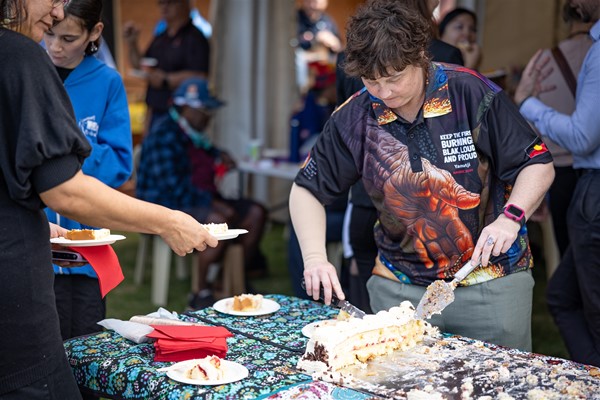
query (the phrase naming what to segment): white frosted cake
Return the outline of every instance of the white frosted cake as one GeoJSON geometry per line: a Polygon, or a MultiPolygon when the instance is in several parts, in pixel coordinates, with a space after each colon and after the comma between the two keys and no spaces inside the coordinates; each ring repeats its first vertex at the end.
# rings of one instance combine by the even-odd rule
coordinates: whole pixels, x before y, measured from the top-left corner
{"type": "Polygon", "coordinates": [[[431,325],[424,321],[415,318],[415,310],[410,302],[406,301],[387,311],[381,311],[374,315],[367,315],[362,319],[352,317],[345,321],[336,321],[332,323],[316,327],[308,343],[304,354],[298,362],[298,368],[310,373],[315,373],[327,371],[335,371],[351,365],[364,363],[379,356],[389,354],[396,350],[405,350],[413,347],[425,337],[427,331],[432,329],[431,325]]]}

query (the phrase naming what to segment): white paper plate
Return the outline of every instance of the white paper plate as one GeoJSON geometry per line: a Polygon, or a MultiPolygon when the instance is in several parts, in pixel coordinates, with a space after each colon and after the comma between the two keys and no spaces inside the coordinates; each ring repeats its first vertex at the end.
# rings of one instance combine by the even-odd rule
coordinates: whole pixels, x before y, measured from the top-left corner
{"type": "Polygon", "coordinates": [[[195,385],[222,385],[238,381],[247,377],[249,373],[246,367],[236,362],[225,360],[221,360],[221,365],[224,370],[224,377],[219,380],[204,380],[190,379],[184,376],[185,369],[191,368],[196,360],[187,360],[172,365],[166,373],[168,377],[176,381],[183,383],[195,385]]]}
{"type": "Polygon", "coordinates": [[[88,247],[112,244],[117,241],[125,239],[126,237],[122,235],[110,235],[102,239],[94,240],[70,240],[63,237],[55,238],[51,238],[50,241],[51,243],[65,246],[76,247],[88,247]]]}
{"type": "Polygon", "coordinates": [[[321,321],[316,321],[306,325],[302,328],[301,332],[305,337],[310,338],[311,338],[313,333],[317,326],[321,326],[326,325],[329,321],[333,322],[337,320],[323,320],[321,321]]]}
{"type": "Polygon", "coordinates": [[[261,307],[260,309],[245,312],[232,310],[231,307],[233,303],[233,297],[229,297],[218,301],[214,303],[213,308],[217,311],[226,314],[238,316],[257,316],[269,314],[273,313],[279,310],[280,306],[277,302],[269,299],[263,299],[261,307]]]}
{"type": "Polygon", "coordinates": [[[248,231],[244,229],[229,229],[229,230],[223,233],[218,233],[212,234],[213,236],[219,240],[225,240],[237,238],[240,234],[244,234],[249,232],[248,231]]]}

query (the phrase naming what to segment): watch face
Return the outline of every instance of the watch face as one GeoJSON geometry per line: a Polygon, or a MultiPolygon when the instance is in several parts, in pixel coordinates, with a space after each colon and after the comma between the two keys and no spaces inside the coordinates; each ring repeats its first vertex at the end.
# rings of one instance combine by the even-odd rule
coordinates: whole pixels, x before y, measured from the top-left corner
{"type": "Polygon", "coordinates": [[[508,204],[505,211],[512,215],[518,220],[520,220],[522,217],[523,219],[524,211],[519,208],[511,204],[508,204]]]}

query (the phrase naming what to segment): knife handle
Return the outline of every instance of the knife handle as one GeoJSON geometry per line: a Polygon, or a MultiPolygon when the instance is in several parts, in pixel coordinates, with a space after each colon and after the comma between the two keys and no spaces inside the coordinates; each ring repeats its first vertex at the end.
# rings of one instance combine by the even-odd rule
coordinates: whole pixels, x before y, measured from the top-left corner
{"type": "MultiPolygon", "coordinates": [[[[331,302],[333,305],[337,305],[339,303],[339,299],[335,293],[336,292],[332,291],[332,295],[331,302]]],[[[324,289],[322,285],[320,285],[319,295],[319,299],[324,302],[324,289]]],[[[306,291],[306,287],[304,277],[301,282],[301,288],[306,291]]]]}
{"type": "MultiPolygon", "coordinates": [[[[481,256],[480,256],[475,265],[471,264],[471,261],[469,261],[462,267],[458,270],[454,276],[453,282],[454,280],[457,284],[463,280],[475,269],[480,266],[481,266],[481,256]]],[[[493,264],[498,258],[499,257],[492,256],[489,261],[489,264],[493,264]]]]}
{"type": "Polygon", "coordinates": [[[472,264],[470,260],[462,267],[458,270],[454,276],[454,280],[458,283],[459,282],[466,278],[472,271],[480,265],[481,265],[481,258],[480,257],[476,264],[472,264]]]}

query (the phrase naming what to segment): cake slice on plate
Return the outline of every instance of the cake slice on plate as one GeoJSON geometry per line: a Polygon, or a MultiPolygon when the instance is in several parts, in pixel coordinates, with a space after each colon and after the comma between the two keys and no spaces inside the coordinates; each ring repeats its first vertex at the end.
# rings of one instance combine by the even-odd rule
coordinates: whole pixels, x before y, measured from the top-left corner
{"type": "Polygon", "coordinates": [[[231,308],[234,311],[248,312],[257,310],[261,308],[263,300],[263,296],[259,294],[242,294],[238,296],[234,296],[233,301],[231,308]]]}
{"type": "Polygon", "coordinates": [[[216,356],[208,356],[203,359],[195,360],[194,364],[186,370],[184,372],[184,376],[189,379],[198,380],[203,380],[216,381],[224,378],[224,370],[222,367],[221,359],[216,356]]]}
{"type": "Polygon", "coordinates": [[[72,229],[67,231],[65,238],[69,240],[97,240],[107,238],[111,234],[109,229],[103,229],[72,229]]]}

